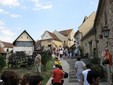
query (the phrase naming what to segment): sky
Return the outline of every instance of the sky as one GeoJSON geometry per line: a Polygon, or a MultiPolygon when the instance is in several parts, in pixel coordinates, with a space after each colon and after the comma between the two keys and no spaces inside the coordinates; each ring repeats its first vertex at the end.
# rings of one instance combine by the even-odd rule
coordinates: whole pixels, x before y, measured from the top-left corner
{"type": "Polygon", "coordinates": [[[51,32],[52,32],[55,30],[59,31],[69,29],[74,29],[75,33],[78,29],[78,28],[82,23],[85,16],[88,16],[93,12],[97,10],[99,0],[0,0],[0,40],[12,43],[25,29],[35,41],[41,39],[41,35],[47,30],[51,32]]]}

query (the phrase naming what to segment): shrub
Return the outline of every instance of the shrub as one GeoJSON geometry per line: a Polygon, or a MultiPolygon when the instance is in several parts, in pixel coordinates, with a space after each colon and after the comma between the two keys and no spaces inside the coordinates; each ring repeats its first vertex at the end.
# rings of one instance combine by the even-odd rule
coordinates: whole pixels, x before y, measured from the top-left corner
{"type": "Polygon", "coordinates": [[[44,70],[45,72],[46,70],[46,66],[49,60],[51,60],[51,55],[49,55],[48,51],[44,51],[41,53],[42,59],[41,60],[44,70]]]}
{"type": "Polygon", "coordinates": [[[94,57],[91,59],[91,63],[94,64],[98,64],[99,66],[100,62],[100,58],[96,57],[94,57]]]}
{"type": "Polygon", "coordinates": [[[92,68],[91,69],[99,73],[101,78],[104,78],[105,76],[105,71],[102,66],[98,65],[92,65],[92,68]]]}
{"type": "Polygon", "coordinates": [[[0,53],[0,71],[6,66],[5,57],[3,57],[0,53]]]}

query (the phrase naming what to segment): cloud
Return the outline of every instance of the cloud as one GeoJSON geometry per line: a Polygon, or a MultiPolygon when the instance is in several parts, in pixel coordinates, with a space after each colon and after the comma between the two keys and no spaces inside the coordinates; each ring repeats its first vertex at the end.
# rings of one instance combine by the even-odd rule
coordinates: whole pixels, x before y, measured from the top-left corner
{"type": "Polygon", "coordinates": [[[8,14],[10,12],[3,10],[5,9],[0,9],[0,14],[8,14]]]}
{"type": "Polygon", "coordinates": [[[22,4],[17,0],[0,0],[0,4],[4,6],[14,7],[18,7],[22,4]]]}
{"type": "Polygon", "coordinates": [[[13,36],[15,34],[13,33],[9,30],[7,29],[9,28],[5,28],[3,27],[0,31],[2,34],[9,37],[9,36],[13,36]]]}
{"type": "Polygon", "coordinates": [[[12,14],[9,12],[3,9],[0,9],[0,14],[4,14],[9,16],[13,18],[17,18],[22,16],[18,14],[12,14]]]}
{"type": "Polygon", "coordinates": [[[40,11],[38,10],[45,9],[52,9],[52,4],[49,2],[43,3],[39,0],[32,0],[33,4],[34,2],[34,6],[33,10],[40,11]]]}
{"type": "Polygon", "coordinates": [[[5,23],[4,22],[0,20],[0,27],[5,25],[5,23]]]}
{"type": "Polygon", "coordinates": [[[2,27],[4,28],[1,29],[0,27],[0,40],[4,41],[11,42],[14,40],[14,36],[15,34],[7,28],[2,27]]]}
{"type": "Polygon", "coordinates": [[[10,42],[14,41],[13,40],[13,36],[14,38],[15,33],[14,33],[6,27],[6,24],[2,21],[0,19],[0,40],[10,42]]]}
{"type": "Polygon", "coordinates": [[[22,16],[21,15],[15,14],[13,14],[9,15],[13,18],[17,18],[22,16]]]}

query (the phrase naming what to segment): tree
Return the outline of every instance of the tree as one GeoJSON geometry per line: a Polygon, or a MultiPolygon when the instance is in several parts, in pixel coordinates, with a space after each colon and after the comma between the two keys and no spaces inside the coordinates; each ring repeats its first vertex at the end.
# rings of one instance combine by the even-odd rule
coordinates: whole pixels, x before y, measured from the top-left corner
{"type": "Polygon", "coordinates": [[[49,55],[48,51],[44,51],[41,53],[42,59],[41,60],[43,67],[44,71],[46,71],[46,66],[49,60],[51,60],[51,55],[49,55]]]}
{"type": "Polygon", "coordinates": [[[4,56],[3,57],[0,53],[0,72],[6,65],[6,64],[4,56]]]}

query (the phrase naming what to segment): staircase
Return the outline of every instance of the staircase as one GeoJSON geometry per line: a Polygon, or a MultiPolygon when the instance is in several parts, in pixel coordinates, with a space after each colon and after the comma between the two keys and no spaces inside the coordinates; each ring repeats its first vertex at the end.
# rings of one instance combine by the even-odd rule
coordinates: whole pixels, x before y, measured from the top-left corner
{"type": "MultiPolygon", "coordinates": [[[[70,67],[69,78],[69,82],[73,83],[78,82],[77,78],[76,78],[75,65],[76,59],[67,59],[68,64],[69,62],[70,67]]],[[[80,60],[84,61],[85,64],[90,63],[88,59],[85,58],[80,60]]]]}
{"type": "Polygon", "coordinates": [[[67,62],[68,62],[70,67],[69,76],[69,82],[74,83],[74,82],[78,82],[76,76],[75,69],[75,65],[76,59],[68,59],[67,62]]]}
{"type": "Polygon", "coordinates": [[[75,75],[75,70],[71,70],[69,73],[69,82],[73,82],[71,83],[76,82],[78,82],[76,76],[75,77],[76,73],[75,75]]]}

